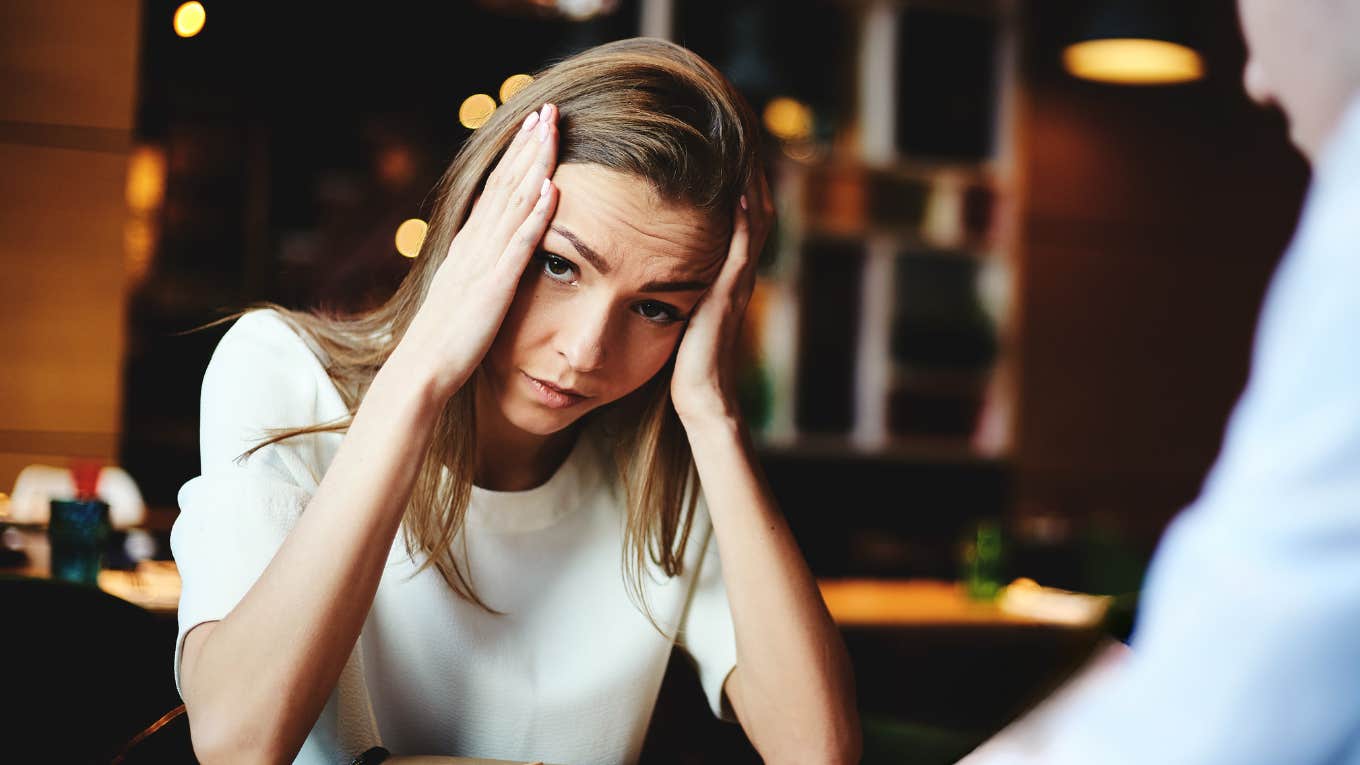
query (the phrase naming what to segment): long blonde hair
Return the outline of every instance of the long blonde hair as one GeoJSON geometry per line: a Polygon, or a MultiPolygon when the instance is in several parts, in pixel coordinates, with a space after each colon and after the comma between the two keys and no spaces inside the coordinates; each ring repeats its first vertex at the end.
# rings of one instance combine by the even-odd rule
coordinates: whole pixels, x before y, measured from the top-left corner
{"type": "MultiPolygon", "coordinates": [[[[685,204],[726,221],[758,164],[759,132],[749,105],[715,68],[688,50],[666,41],[638,38],[601,45],[564,60],[539,73],[468,139],[438,182],[428,233],[412,269],[389,300],[367,313],[347,317],[295,311],[265,303],[324,352],[327,373],[342,396],[350,415],[337,421],[276,432],[242,456],[270,444],[306,433],[345,432],[373,379],[404,334],[425,299],[434,276],[483,185],[524,118],[547,101],[559,109],[559,163],[590,163],[630,174],[649,183],[664,202],[685,204]]],[[[669,398],[671,367],[671,362],[636,392],[600,410],[597,415],[623,427],[612,430],[614,462],[627,502],[623,568],[631,597],[645,606],[643,579],[649,559],[666,577],[681,574],[699,488],[689,443],[669,398]]],[[[426,558],[420,568],[434,566],[454,592],[488,610],[452,549],[463,526],[471,491],[475,461],[475,375],[444,406],[413,488],[402,526],[408,552],[426,558]],[[447,465],[449,480],[440,479],[447,465]]]]}

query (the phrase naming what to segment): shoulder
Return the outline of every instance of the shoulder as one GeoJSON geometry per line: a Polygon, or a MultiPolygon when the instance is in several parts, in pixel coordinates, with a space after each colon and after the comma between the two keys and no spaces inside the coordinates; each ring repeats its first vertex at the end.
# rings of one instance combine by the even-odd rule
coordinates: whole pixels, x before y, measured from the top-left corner
{"type": "Polygon", "coordinates": [[[221,339],[213,356],[213,361],[227,364],[247,361],[270,360],[269,367],[288,366],[310,369],[321,364],[316,351],[278,312],[270,309],[261,309],[248,312],[235,321],[221,339]]]}
{"type": "Polygon", "coordinates": [[[204,464],[235,456],[259,441],[271,429],[304,427],[346,415],[346,410],[321,361],[310,345],[274,310],[256,310],[242,316],[227,331],[217,345],[203,377],[200,413],[200,442],[204,464]]]}

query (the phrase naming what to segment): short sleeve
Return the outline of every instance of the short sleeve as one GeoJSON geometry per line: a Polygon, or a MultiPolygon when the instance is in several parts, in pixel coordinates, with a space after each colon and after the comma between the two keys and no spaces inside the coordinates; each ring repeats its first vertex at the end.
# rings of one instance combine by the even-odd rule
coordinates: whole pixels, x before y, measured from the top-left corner
{"type": "Polygon", "coordinates": [[[269,436],[270,429],[309,426],[344,413],[339,397],[309,346],[273,312],[254,312],[241,317],[221,339],[205,372],[201,398],[200,427],[201,473],[182,486],[178,494],[179,514],[171,532],[171,547],[182,581],[174,669],[178,688],[184,637],[194,626],[226,617],[259,577],[310,500],[334,451],[327,434],[306,436],[267,446],[238,462],[238,456],[269,436]]]}
{"type": "Polygon", "coordinates": [[[735,634],[716,541],[709,523],[706,504],[701,496],[697,511],[696,530],[703,532],[696,540],[701,546],[689,600],[679,630],[678,643],[696,663],[700,681],[714,715],[729,722],[737,722],[735,716],[723,696],[723,685],[736,663],[735,634]]]}

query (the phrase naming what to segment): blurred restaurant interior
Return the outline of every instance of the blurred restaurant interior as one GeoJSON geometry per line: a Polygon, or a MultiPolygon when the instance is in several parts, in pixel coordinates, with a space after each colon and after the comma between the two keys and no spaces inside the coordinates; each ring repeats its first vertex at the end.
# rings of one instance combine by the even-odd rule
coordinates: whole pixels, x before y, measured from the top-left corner
{"type": "MultiPolygon", "coordinates": [[[[1232,0],[496,0],[354,4],[17,1],[1,17],[0,303],[5,373],[0,376],[0,578],[7,661],[40,667],[46,688],[9,694],[15,732],[46,721],[58,702],[73,734],[41,741],[50,761],[104,761],[179,702],[170,669],[178,582],[168,545],[179,486],[198,473],[199,392],[204,369],[226,325],[189,331],[260,300],[347,313],[383,301],[411,266],[431,207],[430,190],[461,143],[537,69],[598,43],[638,35],[669,37],[715,63],[761,115],[778,216],[748,316],[742,402],[768,477],[852,652],[865,733],[865,762],[949,763],[1057,686],[1103,638],[1127,636],[1145,563],[1167,521],[1196,495],[1246,377],[1256,312],[1299,209],[1308,169],[1286,142],[1283,119],[1250,103],[1240,87],[1244,55],[1232,0]],[[48,542],[48,501],[92,494],[96,483],[113,516],[97,584],[135,609],[60,585],[48,542]],[[1090,44],[1131,37],[1161,43],[1111,52],[1090,44]]],[[[756,762],[738,727],[713,721],[684,662],[673,662],[650,729],[644,762],[756,762]]],[[[188,734],[168,729],[146,739],[141,754],[183,747],[188,734]]]]}

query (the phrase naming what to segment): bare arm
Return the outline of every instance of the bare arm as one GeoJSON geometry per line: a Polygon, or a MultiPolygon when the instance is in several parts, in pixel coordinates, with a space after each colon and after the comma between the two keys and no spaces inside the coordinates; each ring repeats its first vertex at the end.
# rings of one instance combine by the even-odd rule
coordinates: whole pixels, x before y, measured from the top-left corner
{"type": "Polygon", "coordinates": [[[767,762],[849,763],[859,760],[860,733],[852,673],[844,645],[786,523],[769,494],[742,426],[731,421],[707,426],[687,425],[718,545],[736,635],[737,665],[723,686],[748,736],[767,762]]]}
{"type": "Polygon", "coordinates": [[[238,759],[247,751],[271,762],[284,761],[297,751],[320,713],[362,628],[439,410],[430,385],[418,383],[417,370],[408,369],[395,356],[377,375],[315,496],[265,571],[240,603],[223,620],[198,626],[185,637],[181,673],[185,702],[191,718],[195,748],[202,761],[238,759]]]}
{"type": "Polygon", "coordinates": [[[734,216],[733,238],[721,272],[692,315],[678,350],[671,386],[672,401],[686,431],[707,502],[720,557],[735,631],[737,662],[724,687],[747,734],[761,755],[769,762],[849,763],[860,758],[861,737],[851,667],[844,644],[796,543],[763,478],[736,401],[735,371],[740,325],[755,282],[755,261],[773,212],[763,175],[754,178],[734,216]],[[754,227],[747,210],[756,212],[754,227]]]}
{"type": "Polygon", "coordinates": [[[284,762],[293,759],[315,722],[360,634],[442,406],[472,375],[500,327],[524,267],[545,230],[556,200],[556,189],[548,180],[556,161],[555,109],[544,107],[542,120],[531,116],[491,176],[465,227],[459,231],[431,283],[430,294],[395,351],[375,377],[315,495],[264,571],[243,598],[223,619],[196,627],[185,639],[180,676],[198,758],[205,762],[284,762]]]}

